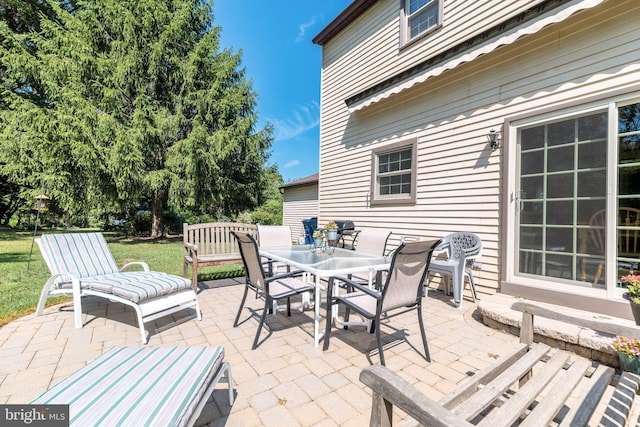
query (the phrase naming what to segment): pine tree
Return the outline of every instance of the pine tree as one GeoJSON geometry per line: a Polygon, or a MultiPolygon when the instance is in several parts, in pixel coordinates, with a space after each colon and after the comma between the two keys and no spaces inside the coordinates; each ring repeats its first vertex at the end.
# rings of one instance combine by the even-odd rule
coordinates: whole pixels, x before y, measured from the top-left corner
{"type": "Polygon", "coordinates": [[[80,214],[97,205],[148,206],[152,215],[152,236],[162,235],[162,211],[171,208],[197,213],[230,214],[257,206],[262,202],[261,190],[265,177],[265,163],[271,143],[271,128],[256,130],[256,96],[241,67],[241,56],[219,46],[219,27],[213,26],[212,5],[196,0],[141,0],[134,2],[99,0],[73,3],[42,0],[54,14],[40,14],[40,21],[32,31],[17,32],[4,22],[0,24],[0,68],[4,85],[0,90],[6,105],[0,112],[0,163],[11,164],[6,170],[29,170],[47,174],[47,185],[52,195],[68,214],[80,214]]]}

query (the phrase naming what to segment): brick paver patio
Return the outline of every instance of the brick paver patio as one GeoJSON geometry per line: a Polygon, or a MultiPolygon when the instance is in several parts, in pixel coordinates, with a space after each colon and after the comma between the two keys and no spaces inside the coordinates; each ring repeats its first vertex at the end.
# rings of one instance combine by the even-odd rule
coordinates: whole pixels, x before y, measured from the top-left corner
{"type": "MultiPolygon", "coordinates": [[[[371,402],[370,392],[358,379],[361,370],[372,363],[379,363],[374,334],[367,334],[362,327],[334,330],[328,352],[313,347],[312,311],[294,311],[289,319],[284,312],[268,318],[260,346],[252,352],[251,345],[257,326],[256,313],[246,309],[240,325],[234,329],[233,322],[243,290],[236,280],[201,283],[200,302],[204,320],[196,321],[194,313],[187,311],[147,324],[150,346],[221,345],[225,347],[227,361],[231,364],[237,396],[233,407],[229,407],[225,383],[221,383],[203,412],[198,424],[214,426],[357,426],[368,425],[371,402]]],[[[0,328],[0,403],[27,403],[56,382],[69,375],[113,346],[120,345],[141,346],[139,332],[131,309],[102,299],[87,298],[84,304],[84,329],[74,329],[70,303],[48,308],[43,316],[29,315],[0,328]]],[[[476,315],[474,303],[465,299],[462,310],[455,308],[443,292],[430,290],[423,307],[432,363],[424,359],[416,313],[412,312],[392,318],[382,329],[387,365],[433,399],[439,398],[467,376],[489,364],[500,354],[518,341],[517,337],[484,326],[476,315]]],[[[259,310],[263,307],[263,301],[248,296],[248,308],[259,310]]],[[[395,420],[406,418],[398,412],[395,420]]]]}

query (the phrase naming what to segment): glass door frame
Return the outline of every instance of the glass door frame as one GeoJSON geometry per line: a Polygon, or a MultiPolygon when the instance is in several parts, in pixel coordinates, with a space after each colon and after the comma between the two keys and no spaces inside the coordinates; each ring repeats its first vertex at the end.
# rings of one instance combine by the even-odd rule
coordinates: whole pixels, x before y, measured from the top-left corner
{"type": "Polygon", "coordinates": [[[617,241],[617,215],[610,215],[609,212],[618,212],[618,107],[640,102],[640,95],[627,95],[623,97],[619,96],[600,99],[589,103],[565,105],[554,108],[546,108],[539,112],[506,119],[504,123],[505,141],[510,145],[504,160],[509,164],[505,191],[505,225],[503,229],[506,234],[506,244],[503,255],[504,267],[502,274],[502,279],[515,285],[581,295],[591,297],[611,299],[621,299],[623,290],[617,287],[617,244],[610,244],[617,241]],[[607,212],[606,219],[606,237],[605,260],[604,289],[581,285],[576,281],[519,273],[519,216],[517,210],[520,205],[519,191],[520,157],[519,130],[525,127],[547,124],[556,121],[606,111],[608,120],[607,127],[606,196],[605,204],[607,212]]]}

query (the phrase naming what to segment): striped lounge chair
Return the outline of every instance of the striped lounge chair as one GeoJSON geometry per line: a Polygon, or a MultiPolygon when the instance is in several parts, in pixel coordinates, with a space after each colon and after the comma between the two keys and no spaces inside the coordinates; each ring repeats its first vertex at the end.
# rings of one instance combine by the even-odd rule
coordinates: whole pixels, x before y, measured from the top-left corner
{"type": "Polygon", "coordinates": [[[61,381],[32,401],[32,405],[68,404],[70,426],[190,426],[194,424],[220,379],[225,375],[229,388],[229,404],[233,405],[234,395],[230,365],[224,361],[224,347],[115,347],[70,376],[61,381]]]}
{"type": "Polygon", "coordinates": [[[197,319],[202,320],[196,293],[193,289],[189,280],[181,277],[160,272],[151,272],[145,262],[130,262],[119,268],[107,245],[104,235],[98,233],[72,233],[68,234],[46,234],[35,240],[52,275],[45,283],[35,315],[42,315],[47,298],[58,295],[73,295],[74,318],[75,328],[83,327],[81,297],[87,295],[99,296],[131,306],[135,310],[143,344],[147,342],[147,335],[144,327],[144,323],[190,307],[196,309],[197,319]],[[142,266],[143,271],[125,271],[132,265],[142,266]]]}

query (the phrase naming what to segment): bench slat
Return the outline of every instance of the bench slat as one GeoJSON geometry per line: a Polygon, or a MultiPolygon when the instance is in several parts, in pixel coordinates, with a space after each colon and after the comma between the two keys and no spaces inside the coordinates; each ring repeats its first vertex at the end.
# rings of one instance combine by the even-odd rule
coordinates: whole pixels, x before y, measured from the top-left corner
{"type": "Polygon", "coordinates": [[[535,407],[524,421],[520,425],[520,427],[532,427],[542,424],[548,425],[564,405],[566,401],[580,381],[584,379],[585,374],[591,365],[589,359],[579,358],[570,366],[562,376],[562,380],[557,382],[552,390],[548,390],[546,398],[535,407]]]}
{"type": "Polygon", "coordinates": [[[510,366],[528,352],[528,345],[524,344],[519,344],[506,354],[500,357],[501,364],[493,364],[485,368],[474,375],[466,379],[452,391],[438,400],[438,404],[450,410],[466,400],[478,390],[479,386],[489,383],[504,371],[505,367],[510,366]]]}
{"type": "MultiPolygon", "coordinates": [[[[534,303],[523,301],[518,301],[512,305],[511,309],[535,316],[540,316],[545,318],[559,321],[578,326],[612,334],[613,335],[620,335],[640,339],[640,329],[630,321],[615,318],[611,318],[603,315],[565,308],[562,312],[559,311],[552,306],[548,304],[538,302],[534,303]]],[[[533,334],[533,328],[530,333],[533,334]]]]}
{"type": "Polygon", "coordinates": [[[498,398],[502,393],[521,378],[546,354],[550,351],[550,347],[544,344],[536,344],[532,346],[530,351],[512,365],[507,367],[502,374],[457,407],[452,411],[468,421],[477,415],[485,408],[498,398]]]}
{"type": "Polygon", "coordinates": [[[510,398],[499,408],[492,412],[477,425],[481,426],[510,425],[519,418],[522,413],[526,411],[531,404],[541,393],[558,373],[562,370],[569,357],[568,353],[558,352],[553,355],[549,361],[544,364],[544,367],[540,367],[540,372],[525,383],[512,398],[510,398]]]}
{"type": "Polygon", "coordinates": [[[610,383],[615,371],[613,368],[603,365],[599,365],[592,376],[588,381],[589,385],[584,391],[582,395],[575,400],[580,403],[578,407],[570,409],[563,420],[560,426],[566,426],[587,425],[603,395],[610,383]]]}

